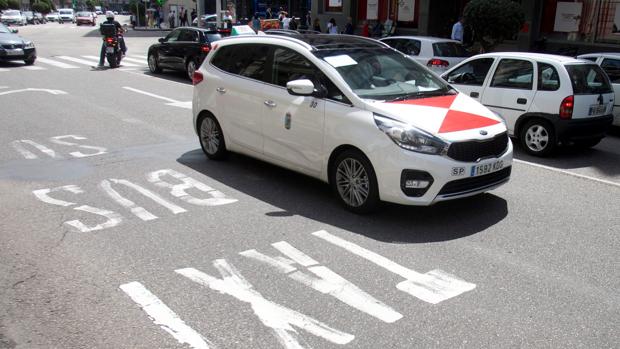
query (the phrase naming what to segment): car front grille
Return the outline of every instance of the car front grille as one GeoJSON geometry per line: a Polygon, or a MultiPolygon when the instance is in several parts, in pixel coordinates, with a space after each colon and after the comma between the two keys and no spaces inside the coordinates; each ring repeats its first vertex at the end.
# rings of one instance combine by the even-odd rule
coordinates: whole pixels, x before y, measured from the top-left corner
{"type": "Polygon", "coordinates": [[[449,148],[447,155],[451,158],[458,161],[471,162],[477,161],[478,159],[490,157],[497,157],[503,154],[506,150],[508,146],[508,134],[505,132],[490,139],[484,140],[476,140],[452,143],[449,148]]]}
{"type": "Polygon", "coordinates": [[[2,48],[7,49],[18,49],[23,48],[24,45],[22,44],[4,44],[3,43],[2,48]]]}
{"type": "Polygon", "coordinates": [[[476,177],[465,178],[452,181],[449,182],[444,185],[438,194],[438,196],[442,196],[446,197],[462,195],[487,188],[505,181],[510,177],[511,171],[511,165],[501,170],[489,174],[476,177]]]}

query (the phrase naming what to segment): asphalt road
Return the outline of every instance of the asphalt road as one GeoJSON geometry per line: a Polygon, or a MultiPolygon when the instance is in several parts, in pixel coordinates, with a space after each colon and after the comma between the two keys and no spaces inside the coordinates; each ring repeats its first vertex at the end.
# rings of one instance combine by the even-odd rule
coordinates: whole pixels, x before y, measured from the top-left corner
{"type": "Polygon", "coordinates": [[[374,215],[358,216],[342,210],[324,183],[242,156],[233,156],[223,163],[205,160],[191,126],[192,87],[181,74],[167,73],[156,77],[146,73],[145,51],[156,39],[156,33],[128,33],[129,59],[121,69],[96,71],[87,65],[98,52],[100,42],[90,28],[51,23],[20,28],[20,34],[35,41],[41,59],[30,69],[17,64],[0,64],[0,337],[0,348],[280,348],[377,348],[618,348],[620,324],[620,213],[620,138],[616,133],[588,152],[566,149],[553,159],[530,158],[517,149],[511,183],[485,195],[423,208],[388,205],[374,215]]]}

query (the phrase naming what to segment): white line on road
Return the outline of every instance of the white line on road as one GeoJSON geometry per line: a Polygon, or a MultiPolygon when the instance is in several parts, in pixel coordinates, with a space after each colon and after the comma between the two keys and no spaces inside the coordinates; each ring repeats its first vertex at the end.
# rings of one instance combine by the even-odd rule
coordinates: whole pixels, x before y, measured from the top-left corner
{"type": "Polygon", "coordinates": [[[69,69],[80,68],[77,66],[49,59],[48,58],[38,57],[36,62],[39,62],[50,65],[60,68],[67,69],[69,69]]]}
{"type": "Polygon", "coordinates": [[[89,66],[96,66],[98,63],[98,59],[94,61],[91,61],[73,57],[67,56],[57,56],[56,58],[73,62],[89,66]]]}
{"type": "Polygon", "coordinates": [[[33,70],[31,71],[40,70],[45,70],[47,69],[39,66],[23,66],[20,68],[27,70],[33,70]]]}
{"type": "Polygon", "coordinates": [[[569,171],[556,168],[549,166],[539,164],[522,160],[517,159],[513,159],[514,162],[528,165],[564,174],[575,177],[589,180],[616,187],[620,187],[620,183],[615,182],[602,179],[569,171]]]}
{"type": "Polygon", "coordinates": [[[4,68],[0,68],[0,72],[5,72],[10,71],[10,69],[4,68]]]}
{"type": "Polygon", "coordinates": [[[137,89],[130,87],[124,86],[123,88],[137,93],[149,96],[155,98],[163,100],[168,102],[170,103],[166,103],[166,105],[178,107],[186,109],[191,109],[192,107],[192,103],[191,101],[185,102],[178,101],[173,99],[161,96],[148,92],[137,89]]]}
{"type": "Polygon", "coordinates": [[[121,285],[120,289],[126,293],[130,298],[142,308],[153,321],[157,325],[174,337],[180,343],[187,343],[191,348],[206,349],[212,344],[200,334],[190,327],[175,313],[157,297],[147,289],[139,282],[132,282],[121,285]]]}
{"type": "MultiPolygon", "coordinates": [[[[162,79],[147,72],[143,71],[139,71],[139,72],[135,71],[135,69],[131,69],[127,68],[129,69],[118,69],[123,72],[151,79],[156,79],[159,81],[168,82],[166,83],[171,83],[187,87],[193,88],[193,85],[185,83],[183,83],[171,80],[162,80],[162,79]]],[[[190,103],[190,107],[191,109],[191,105],[190,103]]]]}
{"type": "Polygon", "coordinates": [[[17,93],[33,91],[34,92],[46,92],[55,95],[67,94],[67,92],[60,90],[45,89],[37,88],[25,88],[27,89],[12,90],[10,91],[0,92],[0,95],[5,95],[17,93]]]}
{"type": "Polygon", "coordinates": [[[145,65],[147,65],[146,59],[144,58],[138,59],[136,58],[127,57],[123,58],[123,61],[127,61],[137,63],[144,66],[145,65]]]}
{"type": "MultiPolygon", "coordinates": [[[[138,65],[136,64],[129,63],[121,61],[121,66],[132,67],[138,67],[138,65]]],[[[85,55],[81,56],[88,59],[93,59],[97,60],[100,58],[96,56],[85,55]]]]}

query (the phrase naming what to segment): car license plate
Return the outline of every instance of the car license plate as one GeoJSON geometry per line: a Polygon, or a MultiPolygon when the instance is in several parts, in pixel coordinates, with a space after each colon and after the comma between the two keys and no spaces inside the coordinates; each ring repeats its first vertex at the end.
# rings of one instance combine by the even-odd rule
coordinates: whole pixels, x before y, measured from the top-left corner
{"type": "Polygon", "coordinates": [[[114,47],[106,47],[106,53],[114,53],[114,47]]]}
{"type": "Polygon", "coordinates": [[[497,160],[497,161],[489,163],[472,166],[471,169],[470,176],[472,177],[479,176],[491,173],[499,170],[503,168],[504,165],[503,160],[497,160]]]}
{"type": "Polygon", "coordinates": [[[17,56],[25,54],[23,53],[25,52],[21,49],[8,49],[10,50],[6,50],[6,54],[12,56],[17,56]]]}
{"type": "Polygon", "coordinates": [[[591,105],[589,109],[589,116],[601,115],[605,113],[606,109],[606,105],[604,104],[598,104],[596,105],[591,105]]]}

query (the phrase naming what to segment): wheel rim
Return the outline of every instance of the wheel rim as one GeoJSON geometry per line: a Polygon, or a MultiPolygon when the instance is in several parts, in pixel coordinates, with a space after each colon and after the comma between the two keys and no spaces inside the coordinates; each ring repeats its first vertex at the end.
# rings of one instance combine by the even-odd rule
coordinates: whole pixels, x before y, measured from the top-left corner
{"type": "Polygon", "coordinates": [[[201,124],[201,140],[204,148],[208,154],[215,154],[219,150],[220,140],[220,134],[219,129],[215,122],[212,118],[206,118],[201,124]]]}
{"type": "Polygon", "coordinates": [[[365,203],[369,195],[370,185],[368,175],[365,168],[358,160],[352,158],[348,158],[340,162],[336,170],[336,185],[340,196],[349,206],[358,207],[365,203]]]}
{"type": "Polygon", "coordinates": [[[155,72],[157,69],[157,64],[156,59],[154,55],[150,55],[148,59],[148,61],[149,69],[152,71],[150,72],[155,72]]]}
{"type": "Polygon", "coordinates": [[[195,73],[196,67],[195,62],[191,61],[189,61],[187,67],[187,73],[190,79],[194,78],[193,77],[194,71],[195,73]]]}
{"type": "Polygon", "coordinates": [[[525,142],[528,148],[534,151],[538,152],[544,150],[548,146],[549,142],[549,134],[546,128],[540,125],[533,125],[527,129],[525,137],[525,142]]]}

